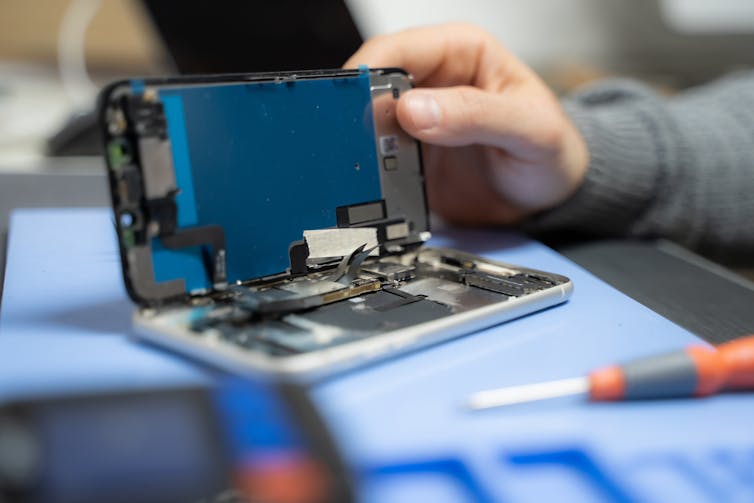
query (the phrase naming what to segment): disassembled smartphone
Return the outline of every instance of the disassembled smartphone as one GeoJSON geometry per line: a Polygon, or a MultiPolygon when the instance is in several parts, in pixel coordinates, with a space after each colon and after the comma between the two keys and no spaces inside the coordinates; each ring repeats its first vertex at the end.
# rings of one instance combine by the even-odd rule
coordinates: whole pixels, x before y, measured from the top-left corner
{"type": "Polygon", "coordinates": [[[327,375],[365,362],[455,337],[565,301],[573,286],[562,276],[491,261],[459,251],[425,247],[430,231],[419,142],[402,131],[396,119],[396,100],[413,85],[403,69],[354,69],[120,81],[102,91],[100,106],[110,184],[125,282],[130,296],[139,306],[135,319],[138,333],[145,339],[235,371],[258,370],[309,377],[327,375]]]}

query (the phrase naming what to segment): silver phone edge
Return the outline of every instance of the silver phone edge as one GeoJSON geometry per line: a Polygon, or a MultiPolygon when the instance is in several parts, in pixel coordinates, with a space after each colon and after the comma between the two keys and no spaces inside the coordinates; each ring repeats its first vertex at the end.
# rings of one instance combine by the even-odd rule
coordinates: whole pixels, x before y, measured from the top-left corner
{"type": "Polygon", "coordinates": [[[343,372],[466,335],[563,303],[569,299],[573,291],[573,285],[570,280],[566,283],[522,297],[468,311],[366,339],[308,353],[286,357],[269,357],[259,353],[245,353],[228,343],[218,340],[198,337],[189,331],[161,325],[138,311],[134,315],[135,336],[139,339],[158,345],[237,374],[246,375],[274,374],[280,377],[306,382],[311,382],[338,374],[343,372]]]}

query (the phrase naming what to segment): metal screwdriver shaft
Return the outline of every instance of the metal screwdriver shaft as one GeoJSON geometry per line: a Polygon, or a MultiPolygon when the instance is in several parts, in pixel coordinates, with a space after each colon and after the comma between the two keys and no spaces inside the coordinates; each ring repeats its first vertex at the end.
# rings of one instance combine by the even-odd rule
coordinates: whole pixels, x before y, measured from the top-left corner
{"type": "Polygon", "coordinates": [[[481,391],[470,395],[468,405],[473,411],[576,394],[587,394],[592,401],[608,401],[698,396],[705,396],[729,389],[754,389],[754,334],[721,345],[716,348],[692,346],[684,350],[641,359],[622,365],[617,365],[596,370],[587,376],[542,383],[481,391]]]}
{"type": "Polygon", "coordinates": [[[586,394],[589,390],[589,380],[585,377],[577,377],[568,379],[504,388],[481,391],[473,394],[469,397],[468,404],[471,409],[478,410],[522,403],[579,394],[586,394]]]}

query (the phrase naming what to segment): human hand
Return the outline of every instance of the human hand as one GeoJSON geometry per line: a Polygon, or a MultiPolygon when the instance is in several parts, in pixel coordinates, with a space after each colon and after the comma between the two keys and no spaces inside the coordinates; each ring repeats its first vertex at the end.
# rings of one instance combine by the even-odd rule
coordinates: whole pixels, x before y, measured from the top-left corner
{"type": "Polygon", "coordinates": [[[402,67],[414,76],[417,88],[402,94],[397,105],[397,117],[402,127],[410,134],[423,142],[429,206],[447,220],[458,224],[477,225],[514,224],[537,212],[554,207],[571,196],[582,183],[590,159],[584,140],[563,111],[556,97],[534,72],[502,47],[492,35],[478,27],[466,24],[447,24],[438,26],[411,29],[391,35],[371,38],[346,62],[345,67],[354,67],[363,64],[373,67],[402,67]]]}

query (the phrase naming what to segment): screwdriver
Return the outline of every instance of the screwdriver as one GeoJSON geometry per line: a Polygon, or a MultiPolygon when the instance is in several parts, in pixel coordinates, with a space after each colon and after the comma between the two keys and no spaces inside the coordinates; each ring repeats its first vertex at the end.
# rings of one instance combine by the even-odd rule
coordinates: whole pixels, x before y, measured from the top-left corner
{"type": "Polygon", "coordinates": [[[615,365],[596,370],[586,376],[534,384],[481,391],[471,395],[467,401],[470,409],[479,410],[576,394],[585,394],[593,401],[609,401],[707,396],[724,390],[754,390],[754,335],[749,335],[712,348],[696,345],[682,350],[644,358],[620,365],[615,365]]]}

